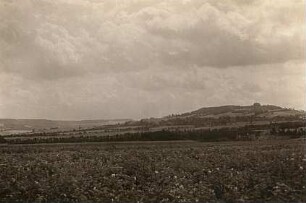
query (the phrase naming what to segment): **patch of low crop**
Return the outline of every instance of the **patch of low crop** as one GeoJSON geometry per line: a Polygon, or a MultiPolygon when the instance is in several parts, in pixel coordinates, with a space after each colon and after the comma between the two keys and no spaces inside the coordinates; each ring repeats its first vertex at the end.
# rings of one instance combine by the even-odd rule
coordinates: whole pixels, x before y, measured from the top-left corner
{"type": "Polygon", "coordinates": [[[0,201],[61,202],[173,202],[262,201],[293,202],[306,201],[305,178],[306,159],[303,141],[289,140],[282,141],[235,142],[227,143],[180,143],[173,145],[142,144],[132,145],[104,145],[94,144],[82,145],[8,146],[0,146],[0,201]]]}

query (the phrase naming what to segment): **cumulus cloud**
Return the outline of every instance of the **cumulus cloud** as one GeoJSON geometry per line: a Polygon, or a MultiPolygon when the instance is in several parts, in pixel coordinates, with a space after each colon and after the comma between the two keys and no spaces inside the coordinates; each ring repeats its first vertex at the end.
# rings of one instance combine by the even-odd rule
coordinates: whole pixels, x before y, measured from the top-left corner
{"type": "Polygon", "coordinates": [[[285,62],[291,60],[303,59],[304,47],[304,7],[302,1],[282,1],[277,3],[270,1],[253,1],[248,4],[241,1],[141,1],[88,1],[84,0],[74,1],[55,1],[45,0],[41,1],[27,0],[21,2],[14,0],[10,1],[6,0],[1,3],[1,35],[3,69],[20,73],[30,76],[55,79],[64,76],[91,71],[127,71],[146,68],[154,63],[159,66],[168,65],[185,68],[193,65],[202,66],[224,67],[285,62]]]}
{"type": "Polygon", "coordinates": [[[212,106],[230,103],[239,104],[251,103],[255,101],[270,103],[299,108],[303,108],[304,96],[305,46],[305,6],[303,0],[285,0],[276,2],[264,0],[226,0],[222,1],[210,0],[79,0],[1,0],[0,5],[0,117],[9,117],[93,118],[126,117],[137,118],[151,116],[158,116],[185,111],[208,105],[212,106]],[[281,85],[282,89],[272,89],[281,85]]]}

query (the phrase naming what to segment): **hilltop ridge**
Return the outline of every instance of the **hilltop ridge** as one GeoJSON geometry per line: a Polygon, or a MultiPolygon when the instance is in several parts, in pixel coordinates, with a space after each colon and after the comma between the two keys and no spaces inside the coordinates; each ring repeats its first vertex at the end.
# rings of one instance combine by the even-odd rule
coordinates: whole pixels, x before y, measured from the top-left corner
{"type": "Polygon", "coordinates": [[[229,105],[213,107],[204,107],[190,112],[179,114],[174,114],[160,118],[155,118],[143,119],[139,121],[132,121],[128,122],[129,124],[138,125],[145,123],[148,125],[195,125],[199,126],[214,125],[224,125],[222,124],[245,122],[262,121],[273,122],[271,121],[290,120],[300,119],[305,117],[305,112],[301,110],[297,110],[289,108],[284,108],[279,106],[273,105],[262,105],[259,103],[254,103],[253,105],[245,106],[233,105],[229,105]]]}

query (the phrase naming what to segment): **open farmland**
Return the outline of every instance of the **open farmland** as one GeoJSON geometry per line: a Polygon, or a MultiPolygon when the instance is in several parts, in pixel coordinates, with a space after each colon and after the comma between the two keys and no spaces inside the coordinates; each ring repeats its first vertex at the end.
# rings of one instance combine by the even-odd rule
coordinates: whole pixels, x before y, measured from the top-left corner
{"type": "Polygon", "coordinates": [[[0,146],[0,201],[14,200],[27,201],[84,201],[143,202],[196,202],[225,200],[256,201],[260,200],[269,201],[306,201],[305,177],[306,161],[304,146],[305,141],[301,140],[209,143],[191,142],[150,142],[71,144],[53,144],[0,146]]]}

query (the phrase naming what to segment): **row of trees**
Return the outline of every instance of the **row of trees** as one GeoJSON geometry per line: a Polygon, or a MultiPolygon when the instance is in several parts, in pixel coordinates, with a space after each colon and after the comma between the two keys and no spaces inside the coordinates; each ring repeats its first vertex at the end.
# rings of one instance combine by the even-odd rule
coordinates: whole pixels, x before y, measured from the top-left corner
{"type": "Polygon", "coordinates": [[[47,143],[63,143],[86,142],[103,142],[126,141],[161,141],[182,140],[186,140],[209,141],[220,141],[235,140],[237,132],[236,130],[228,130],[217,129],[213,130],[201,130],[189,132],[177,131],[176,132],[161,130],[163,131],[152,132],[148,132],[140,133],[142,132],[134,133],[130,133],[118,135],[110,136],[82,136],[74,137],[76,136],[66,137],[54,137],[42,138],[16,139],[9,140],[8,142],[12,144],[24,144],[47,143]]]}
{"type": "Polygon", "coordinates": [[[66,136],[59,136],[54,132],[45,136],[47,134],[43,134],[39,137],[28,137],[25,139],[11,139],[7,141],[0,136],[0,142],[17,143],[60,143],[83,142],[102,142],[125,141],[160,141],[181,140],[212,141],[218,141],[243,140],[254,139],[254,136],[269,135],[277,136],[298,137],[305,136],[305,122],[286,122],[288,123],[283,123],[259,125],[247,125],[243,127],[231,127],[215,129],[187,130],[177,130],[173,131],[169,130],[163,130],[154,132],[144,131],[139,131],[137,132],[112,135],[89,135],[82,132],[66,136]]]}
{"type": "MultiPolygon", "coordinates": [[[[258,117],[254,114],[255,115],[243,116],[237,116],[233,117],[229,116],[224,116],[213,118],[215,117],[197,117],[199,116],[192,117],[194,116],[186,117],[172,117],[168,119],[161,120],[152,122],[150,119],[144,119],[138,122],[136,122],[129,124],[128,123],[125,125],[130,125],[151,126],[166,126],[187,125],[192,125],[196,127],[202,127],[231,125],[238,122],[246,122],[250,124],[252,124],[256,122],[257,121],[268,121],[270,120],[264,117],[258,117]]],[[[289,121],[294,121],[301,120],[298,115],[296,115],[289,117],[290,116],[284,117],[277,117],[273,118],[273,122],[280,121],[278,122],[289,121]]]]}
{"type": "Polygon", "coordinates": [[[12,139],[7,142],[14,144],[18,144],[49,143],[63,143],[86,142],[103,142],[126,141],[160,141],[183,140],[191,140],[207,142],[224,141],[238,140],[241,136],[243,137],[247,137],[251,131],[245,128],[223,128],[221,129],[205,130],[183,131],[169,131],[165,130],[154,132],[139,132],[133,133],[119,134],[111,136],[89,136],[83,135],[79,136],[55,137],[46,137],[22,139],[12,139]]]}

